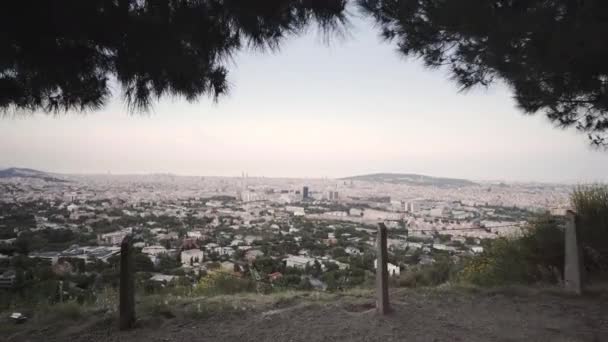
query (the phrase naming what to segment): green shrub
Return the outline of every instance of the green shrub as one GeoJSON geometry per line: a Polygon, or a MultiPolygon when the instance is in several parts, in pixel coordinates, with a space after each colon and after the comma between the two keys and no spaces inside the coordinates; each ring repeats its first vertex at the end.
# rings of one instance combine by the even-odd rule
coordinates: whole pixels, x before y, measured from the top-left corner
{"type": "Polygon", "coordinates": [[[495,286],[509,284],[527,284],[543,282],[554,283],[560,280],[563,269],[564,257],[564,242],[563,231],[559,226],[558,222],[546,216],[530,223],[521,236],[508,238],[504,237],[489,241],[484,248],[484,252],[465,261],[463,268],[458,275],[458,280],[483,286],[495,286]]]}
{"type": "Polygon", "coordinates": [[[402,287],[413,287],[436,286],[447,282],[454,277],[458,269],[458,265],[452,261],[450,257],[442,255],[437,257],[437,259],[433,264],[414,267],[402,273],[398,281],[398,285],[402,287]]]}
{"type": "Polygon", "coordinates": [[[577,227],[584,253],[585,264],[588,272],[592,274],[601,273],[606,273],[608,270],[608,185],[579,186],[571,195],[571,204],[577,213],[578,217],[577,227]]]}
{"type": "Polygon", "coordinates": [[[83,317],[84,313],[83,307],[75,301],[69,301],[71,302],[59,303],[48,307],[48,314],[51,316],[57,317],[58,320],[78,320],[83,317]]]}
{"type": "Polygon", "coordinates": [[[218,317],[227,318],[228,316],[241,314],[247,310],[248,306],[244,303],[239,303],[239,300],[235,299],[230,299],[228,300],[202,301],[194,302],[189,305],[184,306],[183,313],[186,317],[199,320],[211,317],[218,317]]]}
{"type": "Polygon", "coordinates": [[[169,319],[176,317],[172,310],[172,307],[176,304],[175,297],[171,296],[164,297],[160,296],[146,296],[141,298],[137,310],[147,315],[154,317],[160,317],[169,319]]]}
{"type": "Polygon", "coordinates": [[[239,277],[231,273],[218,272],[214,272],[207,275],[207,277],[202,278],[196,286],[194,290],[194,294],[205,295],[233,294],[243,292],[250,292],[255,290],[255,284],[251,279],[239,277]]]}

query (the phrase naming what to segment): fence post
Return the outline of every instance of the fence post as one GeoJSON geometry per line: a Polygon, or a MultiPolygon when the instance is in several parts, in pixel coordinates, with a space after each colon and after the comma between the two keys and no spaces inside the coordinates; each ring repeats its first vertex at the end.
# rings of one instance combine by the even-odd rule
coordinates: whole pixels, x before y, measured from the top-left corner
{"type": "Polygon", "coordinates": [[[119,326],[120,330],[127,330],[133,328],[135,322],[134,275],[134,260],[132,250],[132,237],[128,234],[123,240],[121,244],[120,271],[119,316],[119,326]]]}
{"type": "Polygon", "coordinates": [[[577,230],[577,215],[572,211],[568,210],[566,215],[567,221],[565,228],[565,253],[564,276],[564,285],[566,290],[580,295],[583,289],[582,278],[582,260],[579,237],[577,230]]]}
{"type": "Polygon", "coordinates": [[[378,225],[377,248],[376,283],[376,293],[377,297],[376,304],[376,309],[379,314],[384,315],[388,314],[390,311],[388,289],[388,274],[387,265],[388,261],[387,240],[387,228],[382,222],[378,225]]]}

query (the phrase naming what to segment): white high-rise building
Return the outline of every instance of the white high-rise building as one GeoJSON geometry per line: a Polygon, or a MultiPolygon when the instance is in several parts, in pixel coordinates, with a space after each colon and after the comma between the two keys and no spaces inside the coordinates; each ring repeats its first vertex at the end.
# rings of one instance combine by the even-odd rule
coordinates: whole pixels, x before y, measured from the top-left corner
{"type": "Polygon", "coordinates": [[[407,202],[405,205],[405,209],[407,212],[414,213],[418,212],[420,209],[420,207],[418,203],[416,202],[410,201],[412,202],[407,202]]]}
{"type": "Polygon", "coordinates": [[[327,199],[330,201],[337,201],[339,197],[338,191],[330,190],[328,190],[326,194],[327,199]]]}

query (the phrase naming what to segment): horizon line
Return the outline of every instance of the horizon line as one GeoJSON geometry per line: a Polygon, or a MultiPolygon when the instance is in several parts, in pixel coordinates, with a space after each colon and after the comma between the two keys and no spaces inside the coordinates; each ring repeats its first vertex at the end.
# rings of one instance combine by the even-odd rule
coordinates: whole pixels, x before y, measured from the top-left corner
{"type": "MultiPolygon", "coordinates": [[[[606,183],[606,181],[588,181],[574,180],[552,181],[528,180],[485,179],[468,178],[448,176],[440,176],[423,173],[401,172],[378,172],[358,173],[353,175],[337,177],[321,176],[279,176],[273,175],[269,176],[263,175],[249,175],[246,171],[245,173],[248,178],[263,178],[286,179],[338,180],[342,180],[348,178],[381,174],[406,175],[413,175],[437,178],[444,178],[484,183],[499,183],[522,184],[566,185],[602,183],[606,183]]],[[[31,167],[19,166],[5,166],[0,168],[0,171],[11,169],[27,169],[51,174],[71,176],[151,176],[156,175],[163,176],[186,177],[200,177],[223,178],[241,178],[242,175],[225,176],[166,172],[144,171],[140,171],[121,173],[115,173],[111,171],[103,172],[82,172],[60,171],[50,171],[31,167]]]]}

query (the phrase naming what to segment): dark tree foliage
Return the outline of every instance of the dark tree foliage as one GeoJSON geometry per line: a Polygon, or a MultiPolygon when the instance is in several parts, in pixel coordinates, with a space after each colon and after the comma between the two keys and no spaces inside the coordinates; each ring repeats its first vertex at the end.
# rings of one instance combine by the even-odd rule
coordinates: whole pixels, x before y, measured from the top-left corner
{"type": "MultiPolygon", "coordinates": [[[[192,102],[204,94],[216,98],[228,91],[226,63],[234,53],[247,46],[264,49],[276,49],[284,38],[301,33],[314,23],[327,33],[345,28],[346,0],[21,0],[3,2],[0,6],[0,111],[16,112],[43,111],[54,113],[71,110],[83,111],[101,109],[111,96],[113,86],[118,85],[130,109],[139,111],[148,109],[154,101],[164,96],[178,96],[192,102]]],[[[604,43],[608,32],[608,0],[356,0],[365,13],[374,17],[386,39],[395,40],[403,55],[421,58],[427,66],[434,68],[445,66],[455,81],[465,90],[477,85],[487,86],[499,78],[512,89],[517,103],[527,113],[543,112],[556,124],[563,127],[573,126],[587,134],[595,145],[608,145],[608,63],[608,45],[604,43]]]]}
{"type": "Polygon", "coordinates": [[[608,43],[608,1],[602,0],[413,0],[357,0],[364,12],[373,16],[381,29],[383,38],[397,42],[399,51],[405,55],[421,58],[429,68],[447,67],[453,79],[465,90],[477,85],[487,86],[497,79],[501,79],[512,89],[518,105],[527,113],[544,112],[551,121],[562,127],[573,126],[588,135],[595,145],[608,145],[608,113],[608,43]]]}
{"type": "Polygon", "coordinates": [[[203,94],[216,98],[227,91],[225,61],[238,50],[247,46],[266,49],[276,49],[283,38],[300,33],[312,23],[317,23],[325,33],[341,28],[345,21],[344,12],[345,0],[20,0],[3,2],[0,6],[0,111],[29,111],[42,110],[48,112],[96,110],[104,106],[111,95],[111,85],[116,81],[120,86],[127,103],[132,110],[145,110],[160,96],[181,96],[191,102],[203,94]]]}

